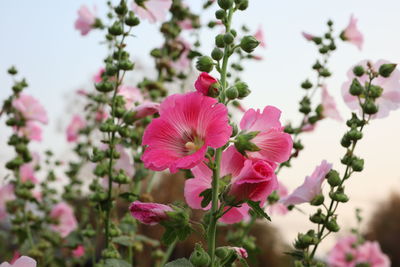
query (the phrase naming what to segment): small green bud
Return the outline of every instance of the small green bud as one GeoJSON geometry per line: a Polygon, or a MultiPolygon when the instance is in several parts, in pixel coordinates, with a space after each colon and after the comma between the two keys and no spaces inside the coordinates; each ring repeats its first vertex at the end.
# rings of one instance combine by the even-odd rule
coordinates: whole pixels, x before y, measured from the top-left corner
{"type": "Polygon", "coordinates": [[[212,52],[211,55],[211,56],[213,59],[218,61],[222,59],[224,54],[222,50],[216,47],[215,47],[212,52]]]}
{"type": "Polygon", "coordinates": [[[323,204],[324,200],[324,196],[321,194],[320,194],[316,196],[311,200],[310,204],[314,206],[318,206],[323,204]]]}
{"type": "Polygon", "coordinates": [[[349,139],[354,141],[362,139],[363,135],[362,132],[359,131],[355,129],[350,130],[347,134],[347,135],[349,139]]]}
{"type": "Polygon", "coordinates": [[[386,78],[390,76],[391,74],[395,69],[397,65],[398,64],[384,64],[382,65],[381,65],[379,69],[379,73],[381,76],[386,78]]]}
{"type": "Polygon", "coordinates": [[[312,67],[314,70],[318,70],[322,68],[322,66],[318,60],[316,62],[312,67]]]}
{"type": "Polygon", "coordinates": [[[245,152],[248,151],[253,152],[261,150],[253,143],[250,141],[255,137],[256,137],[259,132],[249,132],[251,133],[242,134],[237,136],[235,141],[234,144],[236,148],[241,154],[245,155],[245,152]]]}
{"type": "Polygon", "coordinates": [[[157,48],[153,49],[150,53],[151,56],[155,58],[160,58],[162,57],[162,53],[161,49],[157,48]]]}
{"type": "Polygon", "coordinates": [[[238,82],[235,84],[235,88],[236,87],[239,94],[238,98],[241,99],[247,97],[251,92],[248,87],[248,85],[244,82],[238,82]]]}
{"type": "Polygon", "coordinates": [[[231,100],[238,98],[239,94],[239,93],[237,89],[235,86],[231,86],[233,87],[228,88],[225,93],[226,97],[231,100]]]}
{"type": "Polygon", "coordinates": [[[134,67],[134,63],[129,60],[130,59],[126,59],[121,61],[118,63],[118,68],[122,70],[132,70],[134,67]]]}
{"type": "Polygon", "coordinates": [[[226,10],[230,9],[233,5],[233,0],[218,0],[218,4],[222,9],[226,10]]]}
{"type": "Polygon", "coordinates": [[[323,77],[330,77],[331,75],[331,74],[328,69],[323,68],[320,72],[320,75],[323,77]]]}
{"type": "Polygon", "coordinates": [[[240,1],[236,1],[236,6],[238,9],[239,10],[243,11],[247,9],[249,4],[249,1],[247,0],[238,0],[240,1]]]}
{"type": "Polygon", "coordinates": [[[363,170],[364,166],[364,159],[355,158],[352,162],[351,166],[352,166],[353,171],[360,172],[363,170]]]}
{"type": "Polygon", "coordinates": [[[231,44],[232,42],[233,44],[234,39],[234,35],[233,37],[232,33],[228,32],[224,34],[224,43],[227,45],[231,44]]]}
{"type": "Polygon", "coordinates": [[[123,29],[121,23],[119,22],[114,22],[114,23],[108,30],[109,34],[116,36],[121,35],[123,33],[123,29]]]}
{"type": "Polygon", "coordinates": [[[364,69],[361,65],[358,65],[354,67],[353,70],[354,75],[357,75],[355,76],[360,77],[364,75],[365,74],[365,70],[364,69]]]}
{"type": "Polygon", "coordinates": [[[349,90],[350,94],[354,96],[358,96],[362,94],[364,90],[363,86],[360,83],[357,78],[354,78],[352,82],[349,90]]]}
{"type": "Polygon", "coordinates": [[[14,67],[16,66],[12,66],[7,70],[10,75],[16,75],[18,72],[16,68],[14,67]]]}
{"type": "Polygon", "coordinates": [[[109,76],[114,76],[118,71],[118,69],[115,65],[111,64],[107,63],[109,64],[106,64],[106,68],[105,73],[109,76]]]}
{"type": "Polygon", "coordinates": [[[215,37],[215,42],[216,46],[220,48],[224,48],[225,47],[224,36],[223,34],[220,34],[215,37]]]}
{"type": "Polygon", "coordinates": [[[202,56],[200,57],[199,57],[196,64],[196,68],[200,71],[202,71],[207,72],[207,73],[212,71],[214,66],[214,62],[213,62],[212,58],[211,58],[207,56],[202,56]]]}
{"type": "Polygon", "coordinates": [[[308,89],[312,88],[313,85],[308,79],[304,81],[301,85],[302,88],[307,90],[308,89]]]}
{"type": "Polygon", "coordinates": [[[132,27],[136,26],[140,24],[140,21],[138,17],[136,17],[132,11],[130,11],[128,16],[125,20],[125,24],[132,27]]]}
{"type": "Polygon", "coordinates": [[[325,54],[329,51],[329,47],[325,46],[322,46],[319,50],[319,51],[321,54],[325,54]]]}
{"type": "Polygon", "coordinates": [[[345,193],[339,191],[337,192],[331,192],[329,195],[332,200],[344,203],[348,202],[349,198],[348,197],[345,193]]]}
{"type": "Polygon", "coordinates": [[[105,92],[110,92],[114,90],[114,87],[113,83],[106,81],[102,81],[96,84],[95,85],[96,90],[98,90],[100,92],[107,93],[105,92]]]}
{"type": "Polygon", "coordinates": [[[328,223],[327,221],[326,227],[329,231],[333,232],[337,232],[341,229],[340,228],[335,219],[331,219],[328,223]]]}
{"type": "Polygon", "coordinates": [[[217,10],[215,13],[215,17],[220,20],[221,20],[225,17],[226,13],[225,10],[221,9],[217,10]]]}
{"type": "Polygon", "coordinates": [[[363,104],[362,108],[365,113],[371,115],[376,114],[378,111],[378,107],[374,102],[370,100],[365,100],[367,101],[363,104]]]}
{"type": "Polygon", "coordinates": [[[375,99],[381,96],[383,92],[384,89],[382,87],[375,85],[371,85],[369,89],[369,96],[374,99],[375,99]]]}
{"type": "Polygon", "coordinates": [[[313,37],[313,39],[311,39],[315,42],[314,43],[318,45],[322,43],[322,38],[320,37],[313,37]]]}
{"type": "Polygon", "coordinates": [[[207,266],[209,265],[211,260],[210,257],[207,252],[203,249],[199,243],[197,243],[195,247],[195,249],[192,253],[189,259],[192,264],[196,267],[202,267],[207,266]]]}
{"type": "Polygon", "coordinates": [[[346,133],[342,138],[341,141],[341,145],[346,148],[350,146],[351,144],[351,140],[346,133]]]}
{"type": "Polygon", "coordinates": [[[329,171],[329,172],[326,177],[327,177],[328,183],[333,187],[338,186],[341,182],[341,180],[339,174],[336,170],[333,170],[329,171]]]}
{"type": "Polygon", "coordinates": [[[240,46],[242,50],[248,53],[250,53],[254,51],[254,50],[259,44],[260,42],[253,36],[250,35],[243,37],[240,43],[240,46]]]}
{"type": "Polygon", "coordinates": [[[319,209],[317,213],[314,214],[309,218],[311,222],[318,224],[320,224],[324,223],[324,222],[326,218],[327,217],[323,214],[322,213],[321,209],[319,209]]]}
{"type": "Polygon", "coordinates": [[[125,1],[121,1],[119,5],[114,8],[115,12],[119,15],[123,16],[124,15],[128,12],[128,9],[125,1]]]}
{"type": "Polygon", "coordinates": [[[228,257],[231,251],[229,248],[225,247],[218,247],[215,252],[215,255],[220,259],[224,259],[228,257]]]}

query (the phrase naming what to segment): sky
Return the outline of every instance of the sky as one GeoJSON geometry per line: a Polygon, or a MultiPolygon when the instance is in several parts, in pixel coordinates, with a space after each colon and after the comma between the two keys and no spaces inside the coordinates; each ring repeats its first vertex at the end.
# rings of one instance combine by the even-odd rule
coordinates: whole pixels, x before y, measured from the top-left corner
{"type": "MultiPolygon", "coordinates": [[[[343,118],[349,118],[350,112],[342,100],[340,90],[342,84],[346,79],[346,72],[355,64],[364,59],[377,60],[381,58],[400,63],[400,38],[398,32],[400,21],[400,0],[351,0],[322,1],[318,0],[290,0],[272,1],[250,0],[250,8],[234,17],[236,27],[245,24],[254,31],[262,24],[268,49],[257,49],[255,53],[264,57],[263,61],[246,64],[242,77],[250,86],[252,93],[244,102],[245,107],[262,108],[267,105],[274,105],[281,109],[283,122],[293,121],[295,125],[300,118],[297,111],[298,103],[304,92],[298,86],[306,78],[314,79],[311,67],[317,56],[314,46],[302,39],[302,30],[317,35],[325,31],[327,19],[332,19],[337,33],[346,26],[352,13],[359,19],[358,25],[366,38],[362,52],[351,44],[340,42],[329,64],[334,76],[328,80],[327,85],[331,94],[335,97],[343,118]]],[[[21,0],[0,1],[0,101],[10,94],[11,79],[5,72],[10,65],[16,65],[21,74],[26,77],[30,86],[27,92],[40,99],[49,112],[51,123],[46,129],[43,147],[65,151],[65,138],[60,132],[60,125],[65,125],[72,116],[71,103],[67,101],[76,90],[89,86],[91,77],[99,68],[106,53],[105,45],[100,44],[103,36],[98,32],[93,32],[84,38],[74,29],[73,24],[77,16],[77,10],[83,3],[90,7],[97,6],[98,14],[104,14],[105,1],[85,0],[64,1],[44,0],[39,1],[21,0]]],[[[339,208],[341,224],[345,230],[355,225],[354,212],[355,207],[363,208],[366,219],[392,191],[399,192],[400,176],[398,171],[400,142],[400,111],[394,111],[385,119],[373,121],[366,128],[364,137],[357,148],[357,153],[365,159],[365,170],[351,179],[346,187],[351,199],[350,203],[339,208]]],[[[346,129],[343,124],[328,119],[321,122],[314,133],[304,135],[303,143],[306,147],[300,158],[294,161],[292,169],[283,171],[278,178],[293,189],[324,159],[333,163],[335,168],[343,171],[339,160],[345,151],[338,143],[346,129]]],[[[160,45],[162,39],[156,34],[158,26],[143,22],[135,29],[134,36],[129,42],[130,52],[144,66],[151,69],[153,63],[148,55],[149,49],[160,45]]],[[[279,226],[288,242],[292,242],[297,232],[311,227],[306,216],[294,212],[286,217],[274,219],[273,224],[279,226]]],[[[211,51],[215,31],[202,30],[200,34],[204,52],[211,51]]],[[[0,160],[7,158],[8,149],[5,144],[8,132],[0,129],[0,160]]],[[[188,5],[199,11],[202,0],[187,0],[188,5]]],[[[323,251],[329,250],[335,235],[324,244],[323,251]]],[[[214,9],[204,14],[204,21],[213,16],[214,9]]]]}

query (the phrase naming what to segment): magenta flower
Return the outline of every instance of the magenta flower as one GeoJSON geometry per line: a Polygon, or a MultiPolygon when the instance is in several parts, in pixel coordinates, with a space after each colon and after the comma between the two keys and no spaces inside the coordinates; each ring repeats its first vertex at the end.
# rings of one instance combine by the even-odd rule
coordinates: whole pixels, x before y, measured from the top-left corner
{"type": "MultiPolygon", "coordinates": [[[[268,205],[267,208],[268,214],[272,215],[275,214],[280,215],[284,215],[288,213],[288,209],[286,205],[283,204],[278,201],[278,202],[275,203],[271,205],[268,205]]],[[[288,195],[288,191],[286,187],[286,186],[279,182],[278,186],[277,193],[280,198],[280,199],[285,197],[288,195]]]]}
{"type": "Polygon", "coordinates": [[[17,259],[14,263],[11,264],[7,262],[3,262],[1,265],[0,263],[0,267],[35,267],[37,266],[37,262],[33,259],[29,257],[25,256],[21,256],[21,257],[17,259]]]}
{"type": "Polygon", "coordinates": [[[85,253],[85,249],[83,245],[78,245],[72,252],[72,256],[75,258],[79,258],[83,256],[85,253]]]}
{"type": "Polygon", "coordinates": [[[164,21],[166,18],[168,12],[172,4],[172,0],[149,0],[141,1],[143,0],[138,1],[136,0],[132,2],[132,10],[142,19],[147,19],[150,23],[154,23],[158,21],[164,21]]]}
{"type": "MultiPolygon", "coordinates": [[[[378,113],[373,115],[372,118],[383,118],[388,116],[390,112],[399,108],[400,106],[400,71],[397,69],[395,69],[390,76],[386,78],[379,76],[378,78],[374,79],[373,84],[381,87],[384,89],[382,95],[375,101],[379,108],[378,113]]],[[[345,102],[350,109],[355,110],[362,111],[356,96],[352,96],[349,92],[350,86],[354,78],[357,78],[362,85],[369,81],[368,75],[364,75],[360,77],[356,77],[353,72],[354,65],[347,73],[348,80],[342,85],[342,94],[345,102]]],[[[380,66],[389,62],[385,60],[379,60],[371,66],[376,71],[378,71],[380,66]]],[[[368,60],[364,60],[355,65],[355,67],[359,65],[367,69],[368,60]]]]}
{"type": "Polygon", "coordinates": [[[321,187],[325,177],[332,168],[332,164],[327,163],[324,159],[319,166],[317,166],[311,176],[307,176],[303,184],[297,188],[289,195],[279,201],[285,205],[295,205],[310,202],[318,195],[323,191],[321,187]]]}
{"type": "Polygon", "coordinates": [[[63,202],[56,204],[52,209],[50,213],[50,217],[56,221],[56,223],[51,225],[51,229],[56,232],[57,232],[64,238],[66,237],[73,231],[78,227],[77,221],[74,215],[74,212],[71,206],[64,202],[63,202]]]}
{"type": "Polygon", "coordinates": [[[159,171],[169,168],[172,173],[176,172],[180,169],[189,169],[194,167],[204,160],[207,147],[218,148],[226,144],[231,134],[232,130],[228,123],[229,120],[226,106],[217,102],[217,100],[203,95],[197,92],[172,95],[166,98],[160,106],[160,117],[152,120],[145,131],[143,137],[143,145],[147,146],[142,157],[145,167],[154,170],[159,171]]]}
{"type": "Polygon", "coordinates": [[[370,267],[391,267],[390,260],[387,255],[384,254],[381,250],[379,243],[375,241],[375,242],[368,241],[358,247],[358,250],[357,263],[368,263],[370,267]]]}
{"type": "Polygon", "coordinates": [[[23,127],[21,128],[14,128],[15,131],[19,131],[17,132],[19,136],[23,136],[27,138],[32,141],[38,141],[38,142],[42,141],[42,130],[40,126],[36,123],[32,121],[27,121],[23,127]]]}
{"type": "Polygon", "coordinates": [[[255,34],[254,33],[254,37],[261,43],[259,45],[264,48],[266,48],[267,45],[266,45],[263,29],[261,25],[260,25],[257,30],[255,34]]]}
{"type": "Polygon", "coordinates": [[[313,40],[315,36],[311,34],[304,32],[302,32],[302,35],[306,40],[311,41],[313,40]]]}
{"type": "Polygon", "coordinates": [[[266,106],[262,113],[258,110],[250,109],[246,111],[241,120],[240,127],[244,132],[259,132],[256,137],[250,140],[261,150],[254,152],[245,152],[251,158],[256,158],[265,160],[272,162],[282,163],[288,159],[291,153],[293,144],[291,136],[283,131],[283,128],[279,120],[280,119],[281,111],[273,106],[266,106]]]}
{"type": "Polygon", "coordinates": [[[342,121],[343,120],[336,106],[335,100],[334,99],[329,93],[327,89],[326,85],[323,85],[322,90],[322,96],[321,103],[323,107],[323,112],[322,112],[324,117],[328,117],[338,121],[342,121]]]}
{"type": "Polygon", "coordinates": [[[137,88],[132,86],[123,85],[119,87],[118,91],[118,95],[122,96],[124,98],[125,102],[125,108],[128,110],[134,109],[137,104],[142,103],[144,99],[140,89],[137,88]]]}
{"type": "Polygon", "coordinates": [[[217,83],[219,81],[213,77],[206,72],[202,72],[198,77],[196,81],[195,82],[194,86],[198,92],[199,92],[206,96],[209,95],[209,89],[214,90],[213,85],[217,83]]]}
{"type": "Polygon", "coordinates": [[[351,235],[342,238],[338,240],[336,244],[330,252],[327,259],[329,266],[334,267],[355,267],[358,253],[356,248],[357,244],[357,238],[355,235],[351,235]]]}
{"type": "Polygon", "coordinates": [[[7,184],[0,187],[0,221],[4,220],[7,216],[7,212],[6,205],[7,202],[15,199],[14,188],[15,187],[11,184],[7,184]]]}
{"type": "Polygon", "coordinates": [[[67,140],[69,142],[76,142],[78,139],[80,131],[86,127],[86,123],[82,118],[82,117],[78,115],[74,115],[71,120],[71,121],[66,130],[67,140]]]}
{"type": "Polygon", "coordinates": [[[76,21],[75,22],[75,29],[79,30],[80,31],[82,36],[86,35],[90,32],[94,25],[96,20],[96,17],[93,11],[92,13],[86,5],[82,5],[78,11],[78,17],[76,21]]]}
{"type": "Polygon", "coordinates": [[[20,94],[18,98],[14,100],[12,104],[14,108],[20,112],[26,120],[31,120],[40,122],[44,124],[48,124],[48,119],[47,114],[43,106],[33,97],[29,95],[24,94],[20,94]]]}
{"type": "Polygon", "coordinates": [[[169,212],[174,210],[170,207],[166,205],[155,203],[145,203],[138,201],[132,202],[129,208],[130,211],[132,216],[139,221],[144,224],[154,225],[159,223],[161,221],[168,219],[168,214],[167,216],[166,212],[169,212]]]}
{"type": "Polygon", "coordinates": [[[236,252],[237,256],[241,258],[247,258],[248,256],[248,254],[245,248],[239,247],[229,247],[232,249],[236,252]]]}
{"type": "Polygon", "coordinates": [[[351,15],[349,23],[345,30],[342,32],[341,36],[344,40],[348,41],[356,46],[360,50],[362,49],[363,41],[364,41],[363,34],[359,31],[357,27],[357,23],[358,19],[357,19],[352,15],[351,15]]]}

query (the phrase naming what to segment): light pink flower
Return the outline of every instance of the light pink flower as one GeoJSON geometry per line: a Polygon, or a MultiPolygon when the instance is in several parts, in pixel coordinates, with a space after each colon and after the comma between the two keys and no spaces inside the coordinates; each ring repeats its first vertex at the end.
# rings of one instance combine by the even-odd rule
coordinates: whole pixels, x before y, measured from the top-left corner
{"type": "Polygon", "coordinates": [[[253,59],[259,61],[263,60],[263,57],[260,55],[251,55],[253,59]]]}
{"type": "Polygon", "coordinates": [[[136,106],[134,110],[136,111],[135,117],[138,118],[144,118],[144,117],[152,115],[158,112],[160,107],[160,104],[155,102],[144,101],[144,103],[137,106],[136,106]]]}
{"type": "Polygon", "coordinates": [[[302,36],[307,40],[310,41],[314,39],[314,35],[304,32],[302,32],[302,36]]]}
{"type": "Polygon", "coordinates": [[[0,187],[0,221],[4,220],[7,216],[7,212],[6,205],[7,202],[15,199],[14,188],[15,187],[11,184],[7,184],[0,187]]]}
{"type": "Polygon", "coordinates": [[[241,247],[229,247],[232,249],[236,252],[237,256],[241,258],[247,258],[248,256],[248,254],[245,248],[241,247]]]}
{"type": "Polygon", "coordinates": [[[78,245],[72,252],[72,256],[75,258],[79,258],[83,256],[85,253],[85,249],[83,245],[78,245]]]}
{"type": "Polygon", "coordinates": [[[342,121],[343,120],[336,106],[335,100],[334,99],[329,93],[325,84],[322,87],[322,95],[321,103],[323,107],[323,115],[324,117],[328,117],[334,119],[338,121],[342,121]]]}
{"type": "Polygon", "coordinates": [[[368,241],[358,247],[358,250],[357,263],[369,263],[369,267],[391,267],[390,260],[387,255],[384,254],[381,250],[379,243],[375,241],[375,242],[368,241]]]}
{"type": "Polygon", "coordinates": [[[98,122],[102,122],[106,119],[107,119],[109,115],[104,109],[101,109],[97,110],[95,117],[95,120],[98,122]]]}
{"type": "Polygon", "coordinates": [[[93,11],[92,13],[87,6],[83,5],[82,5],[78,11],[78,17],[76,21],[75,22],[75,29],[79,30],[83,36],[88,34],[92,28],[96,20],[96,17],[93,11]]]}
{"type": "Polygon", "coordinates": [[[129,208],[130,211],[132,216],[139,221],[144,224],[154,225],[159,223],[161,221],[168,219],[168,214],[167,216],[166,212],[169,212],[174,210],[170,207],[166,205],[155,203],[145,203],[138,201],[132,202],[129,208]]]}
{"type": "Polygon", "coordinates": [[[267,161],[259,160],[246,160],[243,167],[238,176],[234,177],[231,182],[231,188],[229,192],[230,195],[235,196],[235,199],[239,201],[244,201],[248,200],[265,202],[266,198],[275,190],[278,188],[278,183],[277,178],[275,174],[275,166],[267,161]]]}
{"type": "Polygon", "coordinates": [[[119,87],[118,91],[118,95],[122,96],[124,98],[125,102],[125,109],[130,110],[134,109],[137,104],[141,104],[142,103],[144,99],[140,89],[139,89],[135,87],[126,85],[123,85],[119,87]]]}
{"type": "Polygon", "coordinates": [[[316,123],[312,124],[308,123],[306,124],[302,127],[302,131],[305,132],[310,132],[314,131],[316,127],[316,123]]]}
{"type": "Polygon", "coordinates": [[[102,81],[103,79],[102,77],[105,72],[105,68],[103,67],[101,67],[98,71],[93,77],[93,81],[96,83],[98,83],[102,81]]]}
{"type": "Polygon", "coordinates": [[[179,22],[177,23],[182,29],[189,30],[193,29],[193,27],[192,20],[187,18],[181,21],[177,21],[179,22]]]}
{"type": "Polygon", "coordinates": [[[86,123],[82,118],[82,117],[78,115],[74,115],[71,120],[71,121],[66,130],[67,140],[69,142],[76,142],[78,139],[80,131],[86,127],[86,123]]]}
{"type": "Polygon", "coordinates": [[[128,154],[127,150],[121,145],[116,145],[116,150],[119,154],[120,156],[118,160],[116,162],[114,166],[115,170],[124,170],[125,174],[129,177],[133,177],[133,176],[135,172],[134,165],[132,157],[128,154]]]}
{"type": "MultiPolygon", "coordinates": [[[[375,101],[379,109],[377,114],[373,114],[372,118],[383,118],[388,116],[390,112],[399,108],[400,106],[400,71],[396,68],[388,78],[385,78],[380,76],[372,81],[374,85],[382,87],[384,89],[382,95],[375,101]]],[[[343,98],[348,107],[353,110],[358,110],[361,114],[361,108],[359,104],[357,96],[352,96],[349,92],[349,88],[354,78],[357,78],[362,85],[369,81],[368,75],[364,75],[360,77],[356,77],[353,72],[354,65],[347,73],[348,80],[342,85],[342,92],[343,98]]],[[[376,71],[378,71],[380,66],[389,62],[385,60],[379,60],[371,66],[376,71]]],[[[355,66],[359,65],[367,69],[367,64],[368,60],[364,60],[355,65],[355,66]]]]}
{"type": "Polygon", "coordinates": [[[75,230],[78,226],[72,207],[67,204],[68,203],[63,202],[56,204],[52,209],[49,216],[57,221],[57,223],[50,226],[53,231],[57,232],[64,238],[68,236],[71,232],[75,230]]]}
{"type": "MultiPolygon", "coordinates": [[[[288,209],[286,205],[283,204],[278,201],[278,202],[275,203],[271,205],[268,205],[267,208],[268,214],[272,215],[274,214],[281,215],[286,215],[284,214],[288,213],[288,209]]],[[[280,199],[285,197],[288,195],[288,191],[286,187],[281,183],[279,182],[278,186],[277,193],[280,198],[280,199]]]]}
{"type": "Polygon", "coordinates": [[[358,253],[356,248],[357,244],[357,238],[355,235],[351,235],[342,238],[338,240],[336,244],[330,252],[327,259],[329,266],[334,267],[355,267],[358,253]]]}
{"type": "MultiPolygon", "coordinates": [[[[20,136],[24,136],[30,140],[33,141],[38,141],[38,142],[42,141],[42,130],[40,126],[36,123],[32,121],[27,121],[24,127],[18,129],[18,135],[20,136]]],[[[14,130],[17,130],[17,128],[14,128],[14,130]]]]}
{"type": "Polygon", "coordinates": [[[88,96],[88,92],[83,89],[79,89],[76,91],[76,95],[77,94],[81,96],[88,96]]]}
{"type": "Polygon", "coordinates": [[[260,132],[251,141],[261,150],[254,152],[245,152],[251,158],[256,158],[279,163],[286,161],[290,156],[293,144],[291,136],[283,131],[284,129],[279,121],[281,113],[280,110],[272,106],[266,106],[262,113],[258,110],[250,109],[246,111],[241,120],[240,127],[244,132],[260,132]]]}
{"type": "Polygon", "coordinates": [[[332,164],[329,164],[327,161],[323,160],[319,166],[317,166],[311,176],[307,176],[303,184],[297,188],[289,195],[281,199],[280,202],[286,205],[295,205],[303,203],[310,202],[315,197],[320,194],[322,190],[321,187],[325,177],[332,168],[332,164]]]}
{"type": "Polygon", "coordinates": [[[202,72],[198,77],[194,85],[197,91],[201,93],[206,96],[209,94],[209,90],[214,88],[211,86],[218,82],[217,80],[206,72],[202,72]]]}
{"type": "Polygon", "coordinates": [[[259,45],[264,48],[266,48],[266,44],[263,30],[262,26],[260,25],[258,29],[254,35],[254,36],[260,43],[259,45]]]}
{"type": "Polygon", "coordinates": [[[147,0],[145,1],[139,1],[144,3],[140,5],[138,5],[135,0],[132,3],[132,10],[142,19],[147,19],[150,23],[154,23],[158,21],[164,21],[166,18],[168,12],[172,4],[172,0],[147,0]]]}
{"type": "Polygon", "coordinates": [[[37,266],[37,262],[33,259],[29,257],[25,256],[21,256],[20,258],[16,260],[13,264],[7,263],[9,262],[3,262],[1,265],[0,263],[0,267],[35,267],[37,266]]]}
{"type": "Polygon", "coordinates": [[[352,14],[348,25],[344,31],[343,30],[342,36],[344,39],[344,40],[348,41],[358,47],[359,51],[360,50],[362,49],[363,41],[364,41],[363,34],[359,31],[357,27],[357,23],[358,19],[355,18],[352,14]]]}
{"type": "Polygon", "coordinates": [[[43,106],[33,97],[29,95],[24,94],[20,94],[20,96],[16,99],[14,99],[13,104],[12,104],[14,108],[18,110],[23,115],[25,119],[30,120],[38,121],[44,124],[48,124],[48,119],[47,114],[43,106]]]}
{"type": "Polygon", "coordinates": [[[31,162],[32,163],[27,163],[23,164],[20,168],[20,177],[22,182],[30,181],[35,184],[39,183],[38,182],[38,180],[35,175],[35,164],[31,162]]]}
{"type": "Polygon", "coordinates": [[[172,173],[176,172],[180,169],[189,169],[194,167],[204,160],[207,147],[218,148],[226,144],[231,134],[232,130],[228,123],[227,107],[218,103],[216,99],[205,96],[197,92],[172,95],[166,98],[160,106],[160,117],[152,120],[144,132],[142,145],[147,146],[142,157],[145,167],[154,170],[159,171],[169,168],[172,173]]]}
{"type": "Polygon", "coordinates": [[[179,37],[177,40],[178,43],[181,47],[181,52],[179,57],[177,60],[173,61],[170,62],[170,65],[179,72],[184,72],[189,70],[191,61],[188,57],[188,56],[191,49],[191,44],[184,40],[183,38],[179,37]]]}

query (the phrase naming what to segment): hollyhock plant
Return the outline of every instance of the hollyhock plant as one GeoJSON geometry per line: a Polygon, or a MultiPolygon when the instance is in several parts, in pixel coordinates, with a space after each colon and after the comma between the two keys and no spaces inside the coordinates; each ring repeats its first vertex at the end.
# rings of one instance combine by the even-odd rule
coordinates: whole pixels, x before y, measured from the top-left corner
{"type": "MultiPolygon", "coordinates": [[[[275,214],[280,215],[284,215],[288,213],[288,209],[286,205],[283,204],[278,201],[278,202],[271,204],[273,205],[268,205],[267,208],[268,213],[272,215],[275,214]]],[[[288,194],[288,190],[285,185],[284,185],[280,182],[279,181],[278,188],[276,191],[280,199],[281,199],[287,196],[288,194]]]]}
{"type": "Polygon", "coordinates": [[[387,255],[384,254],[381,250],[379,243],[375,241],[375,242],[368,241],[358,247],[357,263],[360,264],[370,264],[367,266],[374,267],[391,267],[390,260],[387,255]]]}
{"type": "Polygon", "coordinates": [[[169,168],[172,173],[176,172],[180,169],[190,169],[197,165],[205,159],[205,154],[208,147],[218,148],[226,144],[231,134],[232,129],[228,122],[229,121],[226,106],[218,103],[216,99],[205,96],[197,92],[172,95],[168,97],[161,103],[159,112],[160,117],[152,120],[144,132],[142,144],[146,147],[142,157],[145,167],[156,171],[160,171],[169,168]]]}
{"type": "Polygon", "coordinates": [[[60,202],[53,207],[50,213],[50,217],[54,220],[55,220],[55,223],[51,225],[51,229],[56,232],[57,232],[64,238],[66,237],[73,231],[78,227],[78,224],[74,214],[74,212],[71,206],[64,202],[60,202]]]}
{"type": "Polygon", "coordinates": [[[302,32],[302,35],[306,40],[311,41],[313,40],[315,36],[311,34],[304,32],[302,32]]]}
{"type": "Polygon", "coordinates": [[[69,142],[76,142],[78,139],[80,131],[86,127],[86,123],[82,118],[82,117],[78,115],[74,115],[71,120],[66,130],[67,140],[69,142]]]}
{"type": "Polygon", "coordinates": [[[355,267],[357,258],[357,251],[356,246],[357,240],[357,236],[353,235],[349,235],[338,240],[336,244],[330,252],[327,259],[329,266],[336,267],[355,267]]]}
{"type": "MultiPolygon", "coordinates": [[[[375,102],[378,106],[378,112],[371,117],[374,118],[384,118],[388,116],[390,112],[399,108],[400,106],[400,71],[396,68],[391,74],[390,76],[386,78],[381,76],[378,77],[373,80],[373,85],[383,88],[382,94],[375,102]]],[[[354,67],[352,67],[347,73],[348,80],[342,85],[342,92],[343,98],[348,107],[353,110],[357,110],[360,112],[362,111],[357,97],[350,94],[349,91],[350,86],[354,78],[357,78],[361,85],[365,85],[369,80],[368,74],[365,74],[360,77],[356,76],[353,71],[354,67]]],[[[378,71],[380,66],[389,62],[385,60],[379,60],[374,63],[370,63],[375,71],[378,71]]],[[[354,66],[360,66],[367,70],[369,60],[363,60],[354,66]]]]}
{"type": "Polygon", "coordinates": [[[258,134],[253,138],[250,141],[258,147],[259,151],[246,151],[247,157],[261,159],[277,163],[281,163],[287,160],[290,156],[293,144],[291,136],[283,131],[284,129],[279,121],[281,113],[281,111],[275,107],[271,106],[266,106],[263,111],[251,109],[247,110],[240,122],[240,128],[246,133],[250,133],[254,132],[258,134]]]}
{"type": "Polygon", "coordinates": [[[7,212],[6,205],[7,202],[15,199],[14,188],[15,187],[11,184],[7,184],[0,187],[0,221],[4,220],[7,216],[7,212]]]}
{"type": "Polygon", "coordinates": [[[78,17],[76,21],[75,22],[75,29],[79,30],[82,36],[86,35],[90,32],[94,25],[96,20],[96,17],[93,11],[92,13],[86,5],[82,5],[78,11],[78,17]]]}
{"type": "Polygon", "coordinates": [[[326,117],[331,118],[338,121],[342,121],[343,120],[336,106],[335,100],[334,99],[329,93],[325,84],[322,87],[322,96],[321,103],[323,107],[323,116],[326,117]]]}
{"type": "Polygon", "coordinates": [[[295,205],[310,202],[318,195],[323,191],[321,187],[325,177],[332,168],[332,164],[328,163],[327,161],[323,160],[319,166],[318,165],[311,175],[306,177],[304,183],[293,191],[291,194],[281,199],[280,202],[286,205],[295,205]]]}
{"type": "Polygon", "coordinates": [[[262,26],[260,25],[255,34],[254,33],[254,37],[261,43],[259,45],[264,48],[266,48],[266,44],[263,30],[262,26]]]}
{"type": "Polygon", "coordinates": [[[21,257],[17,259],[14,263],[11,264],[7,262],[3,262],[1,265],[0,263],[0,267],[35,267],[37,266],[37,262],[33,259],[29,257],[25,256],[21,256],[21,257]]]}
{"type": "Polygon", "coordinates": [[[345,29],[341,34],[341,38],[346,41],[348,41],[353,44],[360,50],[361,50],[363,45],[364,39],[363,35],[359,30],[357,27],[357,23],[358,19],[355,18],[352,13],[348,26],[345,29]]]}
{"type": "Polygon", "coordinates": [[[206,96],[209,95],[210,88],[212,90],[214,90],[214,86],[212,86],[219,82],[213,77],[206,72],[202,72],[198,77],[196,81],[195,82],[194,86],[198,92],[199,92],[206,96]]]}
{"type": "Polygon", "coordinates": [[[172,0],[134,0],[132,3],[132,10],[142,19],[147,19],[150,23],[154,23],[158,21],[164,21],[166,18],[168,12],[172,4],[172,0]]]}
{"type": "Polygon", "coordinates": [[[46,124],[48,123],[48,119],[47,114],[43,106],[33,97],[29,95],[24,94],[20,94],[18,98],[14,99],[14,100],[12,104],[15,109],[19,111],[23,115],[25,119],[35,121],[42,122],[40,123],[46,124]]]}
{"type": "Polygon", "coordinates": [[[154,225],[158,224],[161,221],[168,219],[168,216],[166,212],[169,212],[174,210],[169,206],[157,203],[145,203],[140,201],[136,201],[132,203],[131,204],[129,208],[130,211],[132,216],[143,224],[154,225]]]}

